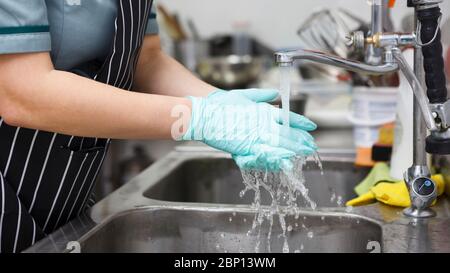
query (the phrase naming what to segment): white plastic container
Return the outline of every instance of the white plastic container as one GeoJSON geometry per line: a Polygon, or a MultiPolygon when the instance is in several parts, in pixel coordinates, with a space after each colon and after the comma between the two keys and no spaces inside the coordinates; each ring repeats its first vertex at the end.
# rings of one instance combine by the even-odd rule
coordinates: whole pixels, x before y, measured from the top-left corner
{"type": "Polygon", "coordinates": [[[379,130],[382,125],[389,123],[394,122],[396,118],[397,103],[399,94],[398,88],[388,87],[355,87],[353,90],[353,96],[351,105],[351,109],[349,113],[348,119],[354,126],[354,134],[355,146],[368,148],[373,146],[377,142],[379,135],[379,130]]]}

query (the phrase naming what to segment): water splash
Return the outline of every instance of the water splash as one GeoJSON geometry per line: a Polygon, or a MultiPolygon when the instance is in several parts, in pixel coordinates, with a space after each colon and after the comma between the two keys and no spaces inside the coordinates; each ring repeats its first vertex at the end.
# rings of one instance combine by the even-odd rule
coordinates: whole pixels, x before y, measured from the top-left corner
{"type": "MultiPolygon", "coordinates": [[[[241,198],[249,191],[254,192],[254,198],[252,206],[256,211],[251,230],[248,234],[256,234],[256,239],[255,252],[259,253],[261,249],[262,226],[265,220],[268,220],[268,231],[266,239],[266,248],[268,252],[272,251],[271,247],[272,231],[274,223],[274,216],[276,215],[282,231],[279,237],[283,239],[283,243],[282,252],[289,252],[288,235],[294,228],[290,225],[286,225],[286,216],[293,216],[298,219],[302,206],[298,206],[302,200],[307,206],[314,210],[317,208],[317,204],[309,197],[304,178],[303,169],[306,164],[307,159],[303,157],[299,157],[294,159],[294,168],[290,170],[283,170],[278,173],[259,171],[242,171],[243,181],[245,188],[240,194],[241,198]],[[270,204],[268,207],[261,204],[261,197],[263,192],[267,192],[270,197],[270,204]]],[[[315,157],[314,160],[321,169],[320,157],[315,157]]],[[[298,227],[297,222],[294,227],[298,227]]],[[[306,220],[305,216],[302,220],[306,220]]],[[[305,229],[307,228],[302,224],[305,229]]]]}
{"type": "Polygon", "coordinates": [[[324,174],[322,161],[318,152],[315,152],[312,156],[312,157],[314,161],[317,165],[320,171],[320,173],[323,177],[324,174]]]}

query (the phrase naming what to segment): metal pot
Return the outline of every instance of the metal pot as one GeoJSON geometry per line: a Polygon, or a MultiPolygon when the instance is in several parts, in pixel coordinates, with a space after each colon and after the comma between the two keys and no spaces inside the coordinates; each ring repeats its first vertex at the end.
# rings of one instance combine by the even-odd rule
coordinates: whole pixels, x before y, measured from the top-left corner
{"type": "Polygon", "coordinates": [[[266,63],[266,58],[262,57],[254,57],[247,55],[243,56],[233,55],[221,57],[210,57],[201,59],[198,64],[197,71],[201,78],[205,81],[220,88],[229,89],[246,88],[250,84],[256,81],[262,72],[266,63]]]}

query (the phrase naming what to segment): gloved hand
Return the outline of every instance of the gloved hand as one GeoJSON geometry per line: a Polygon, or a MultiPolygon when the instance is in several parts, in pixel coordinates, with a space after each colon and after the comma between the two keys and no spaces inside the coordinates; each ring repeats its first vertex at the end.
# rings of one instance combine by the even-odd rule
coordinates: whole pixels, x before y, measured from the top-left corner
{"type": "Polygon", "coordinates": [[[192,113],[189,128],[182,138],[184,140],[194,140],[201,141],[210,146],[231,153],[240,168],[249,169],[261,169],[278,170],[282,167],[290,168],[288,160],[296,155],[310,155],[317,149],[312,136],[307,132],[315,129],[316,125],[305,117],[294,113],[290,113],[290,128],[282,127],[281,110],[266,103],[276,98],[279,93],[275,90],[249,89],[243,90],[224,91],[219,90],[212,93],[206,98],[189,97],[192,102],[192,113]]]}
{"type": "MultiPolygon", "coordinates": [[[[293,151],[278,148],[267,145],[262,144],[258,144],[257,148],[255,148],[255,153],[248,155],[231,155],[240,169],[245,170],[263,170],[275,172],[282,170],[288,171],[293,169],[293,165],[292,158],[296,155],[293,151]]],[[[305,151],[304,154],[309,156],[309,151],[305,151]]]]}

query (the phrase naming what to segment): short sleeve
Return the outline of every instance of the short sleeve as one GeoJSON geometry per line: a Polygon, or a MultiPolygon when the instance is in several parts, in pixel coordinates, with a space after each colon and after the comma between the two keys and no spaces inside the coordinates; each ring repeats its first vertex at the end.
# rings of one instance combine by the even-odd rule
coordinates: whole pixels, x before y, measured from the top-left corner
{"type": "Polygon", "coordinates": [[[146,34],[149,35],[154,34],[158,34],[159,30],[157,19],[156,9],[154,1],[153,2],[151,9],[151,10],[147,24],[146,30],[146,34]]]}
{"type": "Polygon", "coordinates": [[[0,0],[0,54],[51,51],[51,39],[49,29],[49,23],[47,15],[47,9],[45,0],[0,0]]]}

